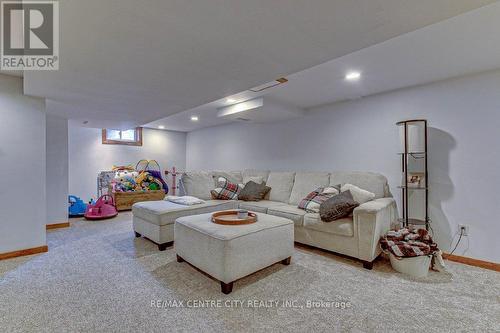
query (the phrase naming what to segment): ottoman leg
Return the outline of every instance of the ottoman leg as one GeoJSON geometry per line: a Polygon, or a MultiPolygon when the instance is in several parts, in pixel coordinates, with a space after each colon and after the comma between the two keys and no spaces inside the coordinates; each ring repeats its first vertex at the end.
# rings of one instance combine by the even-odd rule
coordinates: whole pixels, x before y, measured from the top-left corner
{"type": "Polygon", "coordinates": [[[184,259],[177,254],[176,256],[177,260],[177,262],[180,262],[178,263],[184,262],[184,259]]]}
{"type": "Polygon", "coordinates": [[[135,232],[135,237],[139,238],[140,236],[141,238],[141,234],[137,232],[135,232]]]}
{"type": "Polygon", "coordinates": [[[167,247],[171,246],[174,243],[172,242],[165,242],[167,243],[158,244],[158,247],[159,251],[165,251],[167,247]]]}
{"type": "Polygon", "coordinates": [[[233,286],[233,282],[227,283],[227,284],[221,281],[221,289],[222,293],[226,294],[226,295],[232,292],[233,286]]]}
{"type": "Polygon", "coordinates": [[[363,262],[363,267],[368,270],[372,270],[373,266],[373,260],[372,262],[364,261],[363,262]]]}
{"type": "Polygon", "coordinates": [[[291,257],[289,257],[285,259],[280,262],[284,265],[290,265],[291,261],[291,257]]]}

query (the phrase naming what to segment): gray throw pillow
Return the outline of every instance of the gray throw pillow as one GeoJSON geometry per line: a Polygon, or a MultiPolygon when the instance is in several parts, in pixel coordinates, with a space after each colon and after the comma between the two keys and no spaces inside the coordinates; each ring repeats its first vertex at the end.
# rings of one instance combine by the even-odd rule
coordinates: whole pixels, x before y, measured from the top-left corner
{"type": "Polygon", "coordinates": [[[248,181],[238,195],[238,199],[240,200],[247,201],[257,201],[262,200],[271,189],[271,187],[269,187],[263,184],[258,184],[252,181],[248,181]]]}
{"type": "Polygon", "coordinates": [[[320,204],[319,214],[323,222],[331,222],[347,216],[360,204],[354,200],[350,191],[348,190],[330,198],[320,204]]]}

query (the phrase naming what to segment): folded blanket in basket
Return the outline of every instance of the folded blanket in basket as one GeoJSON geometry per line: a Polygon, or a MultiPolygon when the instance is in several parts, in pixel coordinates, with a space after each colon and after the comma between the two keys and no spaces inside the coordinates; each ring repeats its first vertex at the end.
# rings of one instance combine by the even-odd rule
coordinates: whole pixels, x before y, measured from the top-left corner
{"type": "Polygon", "coordinates": [[[205,201],[195,197],[191,196],[168,196],[163,199],[177,204],[190,206],[192,205],[201,204],[205,203],[205,201]]]}
{"type": "Polygon", "coordinates": [[[427,230],[423,229],[412,229],[405,228],[395,231],[389,231],[385,236],[381,238],[380,243],[381,246],[384,251],[388,251],[398,257],[412,257],[432,254],[438,250],[437,244],[433,242],[433,241],[427,230]]]}

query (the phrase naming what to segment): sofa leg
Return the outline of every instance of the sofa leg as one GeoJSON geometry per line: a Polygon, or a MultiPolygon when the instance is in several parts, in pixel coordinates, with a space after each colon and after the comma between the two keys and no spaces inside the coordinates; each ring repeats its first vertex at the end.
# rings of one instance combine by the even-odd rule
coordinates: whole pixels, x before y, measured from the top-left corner
{"type": "Polygon", "coordinates": [[[373,260],[372,262],[364,261],[363,262],[363,266],[365,269],[372,270],[373,266],[373,260]]]}
{"type": "Polygon", "coordinates": [[[180,262],[184,262],[184,259],[177,254],[176,256],[177,262],[182,263],[180,262]]]}
{"type": "Polygon", "coordinates": [[[290,265],[291,261],[291,257],[289,257],[285,259],[280,262],[284,265],[290,265]]]}
{"type": "Polygon", "coordinates": [[[135,232],[135,237],[137,238],[141,237],[141,234],[137,232],[135,232]]]}
{"type": "Polygon", "coordinates": [[[232,292],[233,286],[233,282],[227,283],[227,284],[221,281],[221,292],[227,295],[228,294],[232,292]]]}
{"type": "Polygon", "coordinates": [[[166,243],[158,244],[158,247],[159,251],[165,251],[167,247],[171,246],[174,243],[172,242],[168,242],[166,243]]]}

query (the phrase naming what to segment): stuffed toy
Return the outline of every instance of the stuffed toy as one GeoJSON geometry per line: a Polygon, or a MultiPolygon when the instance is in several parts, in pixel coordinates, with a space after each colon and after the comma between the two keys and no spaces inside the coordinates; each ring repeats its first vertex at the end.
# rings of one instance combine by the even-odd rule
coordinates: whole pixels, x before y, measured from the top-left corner
{"type": "Polygon", "coordinates": [[[118,179],[128,176],[134,178],[135,178],[138,176],[138,172],[136,171],[122,170],[120,170],[115,172],[115,180],[118,179]]]}
{"type": "Polygon", "coordinates": [[[113,165],[112,170],[113,171],[135,171],[135,169],[132,165],[122,166],[117,166],[113,165]]]}

